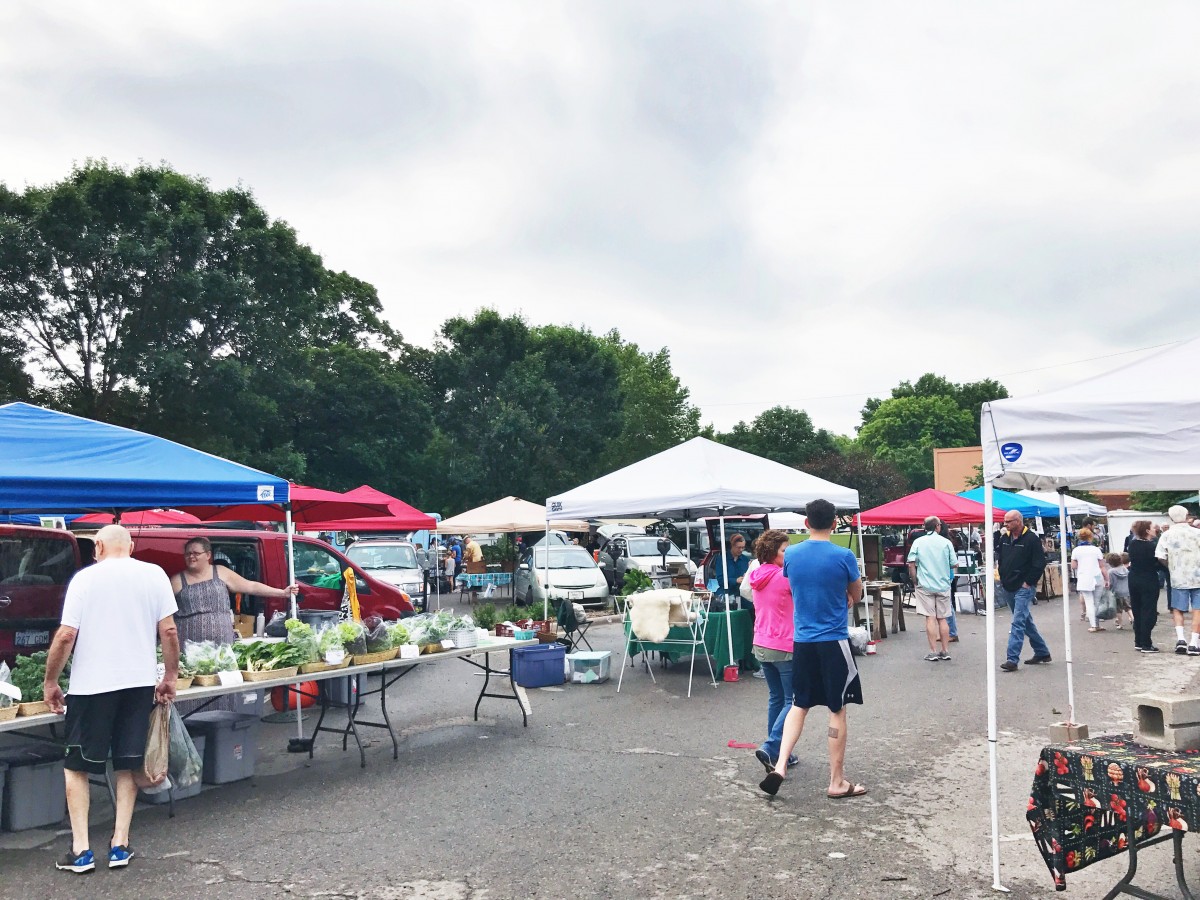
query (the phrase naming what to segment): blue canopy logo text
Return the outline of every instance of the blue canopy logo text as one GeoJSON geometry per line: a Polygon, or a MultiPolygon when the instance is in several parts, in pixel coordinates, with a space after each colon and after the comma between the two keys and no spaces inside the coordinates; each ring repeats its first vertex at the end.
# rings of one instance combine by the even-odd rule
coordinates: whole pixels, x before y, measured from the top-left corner
{"type": "Polygon", "coordinates": [[[1000,452],[1004,459],[1009,462],[1016,462],[1021,456],[1023,451],[1023,447],[1020,443],[1012,442],[1001,445],[1000,452]]]}

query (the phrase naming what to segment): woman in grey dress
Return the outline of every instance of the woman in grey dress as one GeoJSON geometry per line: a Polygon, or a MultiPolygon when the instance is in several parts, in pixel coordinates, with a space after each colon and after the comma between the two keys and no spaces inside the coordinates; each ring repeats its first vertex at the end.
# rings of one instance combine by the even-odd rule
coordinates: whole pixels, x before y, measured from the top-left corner
{"type": "MultiPolygon", "coordinates": [[[[282,589],[245,579],[227,567],[213,564],[211,543],[205,537],[196,537],[186,543],[184,549],[184,570],[171,578],[178,608],[175,618],[181,649],[187,641],[212,641],[219,644],[231,644],[237,636],[233,628],[231,614],[231,592],[264,597],[289,598],[298,591],[298,584],[282,589]]],[[[237,697],[228,697],[204,708],[235,710],[237,697]]],[[[180,713],[189,711],[180,705],[180,713]]]]}

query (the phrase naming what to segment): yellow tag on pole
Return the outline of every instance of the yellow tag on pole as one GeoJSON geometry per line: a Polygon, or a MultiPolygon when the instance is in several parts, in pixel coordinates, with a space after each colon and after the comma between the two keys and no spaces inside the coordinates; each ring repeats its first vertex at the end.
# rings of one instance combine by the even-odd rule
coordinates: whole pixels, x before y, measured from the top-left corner
{"type": "Polygon", "coordinates": [[[359,603],[357,596],[355,575],[353,569],[348,567],[343,574],[350,607],[350,613],[352,621],[361,621],[361,617],[359,603]]]}

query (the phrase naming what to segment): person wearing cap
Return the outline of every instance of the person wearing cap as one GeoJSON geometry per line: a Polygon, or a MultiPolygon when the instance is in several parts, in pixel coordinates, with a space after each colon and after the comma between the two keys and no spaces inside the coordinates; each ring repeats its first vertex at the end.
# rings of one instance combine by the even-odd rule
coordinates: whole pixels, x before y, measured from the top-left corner
{"type": "Polygon", "coordinates": [[[1187,524],[1187,509],[1180,505],[1174,505],[1167,511],[1172,524],[1159,538],[1155,554],[1161,565],[1167,569],[1170,587],[1168,604],[1174,621],[1176,633],[1176,653],[1200,657],[1200,531],[1187,524]],[[1185,613],[1190,612],[1191,631],[1190,642],[1185,635],[1185,613]]]}

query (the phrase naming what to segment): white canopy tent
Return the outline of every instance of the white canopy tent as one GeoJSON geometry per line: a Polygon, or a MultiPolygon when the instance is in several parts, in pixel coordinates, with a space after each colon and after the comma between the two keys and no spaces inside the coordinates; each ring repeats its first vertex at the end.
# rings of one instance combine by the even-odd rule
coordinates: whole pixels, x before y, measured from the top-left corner
{"type": "MultiPolygon", "coordinates": [[[[1083,383],[1037,396],[994,401],[983,405],[981,416],[985,505],[990,517],[993,487],[1058,491],[1061,528],[1066,529],[1066,489],[1194,490],[1200,482],[1200,381],[1161,375],[1189,370],[1200,351],[1200,339],[1192,339],[1083,383]]],[[[987,577],[987,688],[994,889],[1005,890],[1000,879],[997,749],[994,581],[987,577]]],[[[1074,722],[1074,707],[1068,590],[1063,598],[1069,721],[1074,722]]],[[[986,531],[986,567],[994,568],[995,552],[991,530],[986,531]]],[[[1066,542],[1062,543],[1062,565],[1066,571],[1066,542]]]]}
{"type": "MultiPolygon", "coordinates": [[[[840,509],[859,509],[858,492],[773,461],[701,437],[697,437],[547,500],[544,514],[547,520],[567,517],[580,519],[632,515],[692,519],[698,516],[715,515],[721,518],[721,545],[725,546],[724,519],[726,515],[802,510],[810,500],[826,499],[840,509]]],[[[732,660],[732,627],[727,629],[732,660]]]]}
{"type": "MultiPolygon", "coordinates": [[[[511,533],[517,532],[540,531],[547,527],[544,508],[534,503],[511,496],[440,521],[435,532],[442,534],[511,533]]],[[[588,521],[574,521],[557,517],[550,523],[550,527],[566,531],[589,531],[588,521]]]]}

